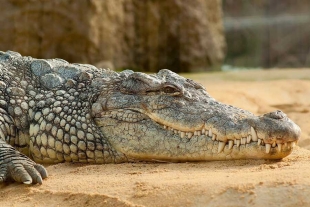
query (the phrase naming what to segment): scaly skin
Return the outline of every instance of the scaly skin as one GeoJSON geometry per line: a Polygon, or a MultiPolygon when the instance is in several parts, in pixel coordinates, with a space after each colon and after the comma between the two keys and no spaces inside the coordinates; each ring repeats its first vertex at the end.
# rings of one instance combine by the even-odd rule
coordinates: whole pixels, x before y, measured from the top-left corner
{"type": "Polygon", "coordinates": [[[29,57],[23,57],[17,53],[9,51],[5,53],[0,53],[0,182],[12,178],[19,182],[28,183],[42,183],[42,178],[47,177],[47,173],[43,166],[35,163],[83,162],[92,163],[117,163],[138,160],[161,160],[181,162],[188,161],[242,159],[280,159],[290,154],[300,135],[300,128],[295,124],[281,111],[272,112],[258,117],[251,113],[238,108],[220,103],[213,99],[201,85],[165,69],[153,75],[148,75],[127,70],[120,73],[102,69],[98,69],[93,66],[84,64],[70,64],[60,59],[42,60],[29,57]]]}

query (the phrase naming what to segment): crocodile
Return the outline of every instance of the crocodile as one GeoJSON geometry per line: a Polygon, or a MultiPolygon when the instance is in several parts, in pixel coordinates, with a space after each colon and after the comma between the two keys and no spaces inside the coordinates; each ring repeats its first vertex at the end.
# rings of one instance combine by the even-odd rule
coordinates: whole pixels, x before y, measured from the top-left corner
{"type": "Polygon", "coordinates": [[[69,63],[61,59],[37,59],[21,55],[16,52],[9,51],[0,53],[0,183],[10,180],[27,184],[41,183],[48,174],[42,163],[80,162],[85,163],[117,163],[141,161],[163,161],[176,162],[244,159],[280,159],[290,154],[300,136],[300,128],[280,110],[257,116],[243,109],[221,103],[212,98],[201,84],[178,75],[170,70],[164,69],[155,74],[147,74],[125,70],[118,73],[108,69],[100,69],[88,64],[69,63]]]}

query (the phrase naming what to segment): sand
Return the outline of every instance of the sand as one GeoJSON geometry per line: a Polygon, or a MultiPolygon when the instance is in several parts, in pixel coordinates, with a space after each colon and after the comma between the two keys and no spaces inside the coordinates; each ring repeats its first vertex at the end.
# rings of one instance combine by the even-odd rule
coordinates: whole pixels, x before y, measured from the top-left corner
{"type": "Polygon", "coordinates": [[[147,162],[100,165],[90,165],[66,163],[46,166],[50,176],[45,179],[43,185],[25,185],[13,183],[0,184],[1,191],[0,198],[0,206],[310,206],[310,150],[310,118],[310,70],[273,70],[271,71],[245,71],[207,74],[192,74],[187,76],[194,79],[203,84],[211,95],[220,101],[249,110],[256,114],[261,114],[280,108],[302,128],[302,137],[293,153],[280,161],[254,160],[223,161],[191,163],[145,163],[147,162]]]}

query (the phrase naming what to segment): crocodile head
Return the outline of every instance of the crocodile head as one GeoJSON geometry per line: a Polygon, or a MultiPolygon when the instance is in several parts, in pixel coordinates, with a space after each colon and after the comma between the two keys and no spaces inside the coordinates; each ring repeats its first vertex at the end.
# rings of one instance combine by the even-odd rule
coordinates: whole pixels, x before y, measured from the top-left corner
{"type": "Polygon", "coordinates": [[[244,110],[218,102],[208,94],[204,87],[193,81],[182,77],[168,70],[163,69],[154,75],[149,75],[127,71],[121,72],[115,80],[107,80],[102,83],[100,93],[92,106],[92,115],[102,132],[116,150],[123,153],[130,158],[140,160],[194,161],[205,160],[248,159],[280,159],[290,154],[294,147],[300,135],[300,128],[294,123],[281,111],[277,111],[258,116],[244,110]]]}

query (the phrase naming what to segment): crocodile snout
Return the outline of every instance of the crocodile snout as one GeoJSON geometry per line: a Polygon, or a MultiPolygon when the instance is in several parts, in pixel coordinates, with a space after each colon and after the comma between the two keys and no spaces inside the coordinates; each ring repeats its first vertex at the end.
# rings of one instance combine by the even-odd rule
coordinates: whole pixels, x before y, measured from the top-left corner
{"type": "Polygon", "coordinates": [[[259,135],[260,136],[264,139],[265,143],[269,143],[271,144],[275,142],[281,144],[281,143],[298,141],[300,137],[301,131],[300,127],[293,122],[293,121],[289,119],[285,113],[280,110],[278,110],[273,112],[267,113],[260,117],[256,127],[257,130],[259,135]]]}
{"type": "Polygon", "coordinates": [[[281,110],[277,110],[277,111],[267,113],[262,116],[268,117],[274,119],[280,119],[287,118],[287,115],[283,112],[281,110]]]}

